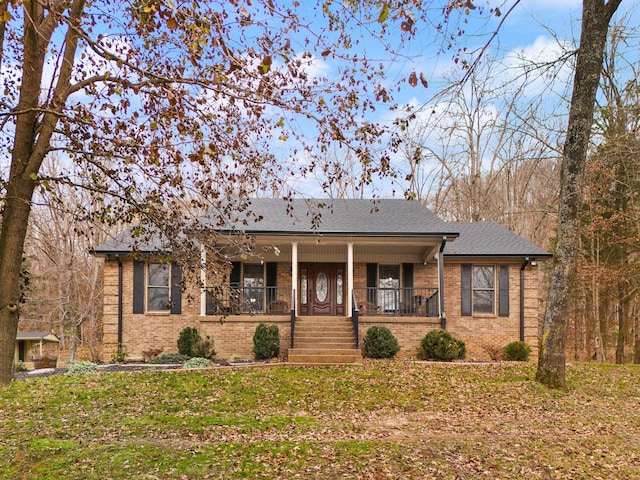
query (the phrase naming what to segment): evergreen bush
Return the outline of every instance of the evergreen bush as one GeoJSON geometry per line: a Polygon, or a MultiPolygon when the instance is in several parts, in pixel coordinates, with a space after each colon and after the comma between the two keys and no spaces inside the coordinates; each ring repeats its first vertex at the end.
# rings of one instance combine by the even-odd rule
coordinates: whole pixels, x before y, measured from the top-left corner
{"type": "Polygon", "coordinates": [[[450,361],[457,359],[464,359],[466,355],[466,347],[464,342],[456,339],[447,331],[440,329],[429,331],[422,340],[420,349],[417,357],[422,360],[450,361]]]}
{"type": "Polygon", "coordinates": [[[179,354],[191,357],[199,357],[211,359],[216,356],[216,351],[214,349],[214,340],[209,336],[207,336],[203,339],[198,332],[196,328],[190,327],[185,327],[180,333],[177,343],[179,354]]]}
{"type": "Polygon", "coordinates": [[[265,360],[277,357],[279,356],[280,348],[280,339],[278,325],[268,325],[263,322],[261,322],[256,328],[253,338],[253,342],[254,346],[253,350],[256,360],[265,360]]]}
{"type": "Polygon", "coordinates": [[[190,327],[186,327],[180,332],[179,337],[177,341],[178,352],[182,355],[193,357],[193,351],[196,345],[201,339],[200,335],[196,328],[190,327]]]}
{"type": "Polygon", "coordinates": [[[398,341],[392,333],[387,327],[379,326],[374,326],[368,329],[364,341],[364,355],[369,358],[381,359],[386,358],[393,358],[400,349],[398,341]]]}
{"type": "Polygon", "coordinates": [[[529,355],[532,350],[530,346],[526,343],[521,341],[515,341],[510,343],[505,347],[504,352],[504,356],[506,360],[511,361],[528,361],[529,355]]]}

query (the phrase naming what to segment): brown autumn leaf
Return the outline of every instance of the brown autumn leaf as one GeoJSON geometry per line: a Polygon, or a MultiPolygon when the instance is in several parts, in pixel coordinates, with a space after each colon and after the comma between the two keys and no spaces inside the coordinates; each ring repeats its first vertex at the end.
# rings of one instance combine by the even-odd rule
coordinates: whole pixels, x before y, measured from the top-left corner
{"type": "Polygon", "coordinates": [[[408,82],[412,87],[416,87],[417,85],[417,76],[416,72],[411,72],[410,76],[409,74],[408,82]]]}

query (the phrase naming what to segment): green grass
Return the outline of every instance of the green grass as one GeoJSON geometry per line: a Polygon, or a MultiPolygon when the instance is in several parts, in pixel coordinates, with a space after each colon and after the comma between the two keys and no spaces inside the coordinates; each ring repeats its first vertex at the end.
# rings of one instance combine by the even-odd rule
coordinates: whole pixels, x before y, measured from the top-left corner
{"type": "Polygon", "coordinates": [[[250,369],[219,368],[203,371],[105,373],[52,377],[14,382],[0,393],[0,479],[150,479],[331,478],[410,479],[503,478],[640,478],[640,367],[576,364],[568,367],[568,392],[550,391],[534,382],[535,365],[516,363],[479,364],[475,365],[416,363],[401,361],[371,361],[360,367],[281,367],[250,369]]]}

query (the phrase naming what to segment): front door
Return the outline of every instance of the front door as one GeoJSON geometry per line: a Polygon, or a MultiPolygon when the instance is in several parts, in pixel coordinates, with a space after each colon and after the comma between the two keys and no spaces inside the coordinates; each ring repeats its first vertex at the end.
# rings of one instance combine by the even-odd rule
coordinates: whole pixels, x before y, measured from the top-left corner
{"type": "Polygon", "coordinates": [[[344,264],[332,263],[310,263],[299,266],[302,272],[300,290],[302,296],[301,301],[301,306],[302,314],[311,315],[325,315],[329,316],[338,315],[344,315],[344,264]]]}

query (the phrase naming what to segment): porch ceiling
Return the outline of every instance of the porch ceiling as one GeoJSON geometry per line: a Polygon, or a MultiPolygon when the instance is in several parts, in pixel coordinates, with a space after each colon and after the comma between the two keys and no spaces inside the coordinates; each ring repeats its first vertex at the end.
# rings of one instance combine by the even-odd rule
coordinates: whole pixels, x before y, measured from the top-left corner
{"type": "Polygon", "coordinates": [[[298,241],[298,262],[346,262],[348,251],[347,243],[353,243],[354,262],[397,263],[419,263],[431,260],[438,250],[440,245],[440,240],[429,238],[355,238],[331,238],[317,237],[313,239],[295,239],[271,238],[271,243],[265,239],[260,239],[257,243],[257,250],[263,250],[262,257],[265,261],[291,261],[292,253],[292,241],[298,241]],[[275,246],[275,251],[269,248],[263,249],[268,245],[275,246]]]}

